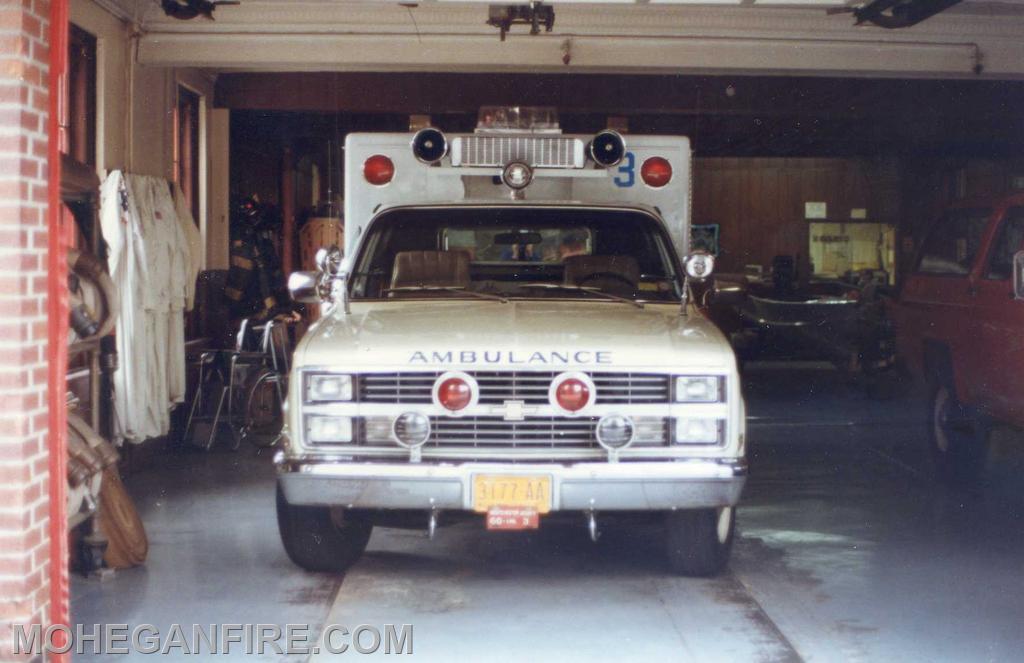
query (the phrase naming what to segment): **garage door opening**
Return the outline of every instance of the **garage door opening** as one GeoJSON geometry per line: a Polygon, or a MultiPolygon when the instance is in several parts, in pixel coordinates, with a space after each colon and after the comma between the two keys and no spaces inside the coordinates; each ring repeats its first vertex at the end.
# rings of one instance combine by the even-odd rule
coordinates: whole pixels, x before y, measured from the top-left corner
{"type": "Polygon", "coordinates": [[[0,228],[10,253],[0,400],[11,407],[10,520],[12,629],[3,628],[1,653],[18,626],[63,624],[84,661],[110,652],[109,626],[154,637],[173,656],[262,645],[264,658],[317,660],[335,649],[413,651],[430,660],[486,656],[735,659],[894,658],[1011,659],[1018,649],[1021,432],[1020,333],[1024,324],[1024,144],[1019,3],[965,0],[926,17],[915,3],[617,3],[554,3],[552,31],[516,23],[499,37],[503,9],[452,1],[403,6],[348,1],[217,5],[208,21],[194,3],[73,0],[14,8],[19,41],[10,57],[9,204],[0,205],[0,228]],[[977,610],[950,612],[967,595],[977,610]]]}

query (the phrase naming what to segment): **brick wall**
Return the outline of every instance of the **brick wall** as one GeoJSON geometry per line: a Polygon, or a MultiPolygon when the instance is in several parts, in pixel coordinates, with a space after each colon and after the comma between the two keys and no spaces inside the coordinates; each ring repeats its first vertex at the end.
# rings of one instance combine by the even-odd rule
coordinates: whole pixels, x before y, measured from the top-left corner
{"type": "Polygon", "coordinates": [[[10,623],[45,623],[49,602],[49,549],[48,498],[46,262],[47,256],[47,144],[49,4],[48,0],[0,0],[0,661],[10,658],[10,623]]]}

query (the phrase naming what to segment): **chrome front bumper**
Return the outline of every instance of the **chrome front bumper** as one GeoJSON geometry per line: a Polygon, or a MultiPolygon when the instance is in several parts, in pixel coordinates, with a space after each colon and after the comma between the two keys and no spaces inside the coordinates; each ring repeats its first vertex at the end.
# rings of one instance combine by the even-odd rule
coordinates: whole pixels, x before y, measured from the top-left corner
{"type": "Polygon", "coordinates": [[[275,457],[280,485],[288,502],[297,505],[339,506],[349,508],[472,510],[472,479],[474,474],[546,475],[552,478],[552,510],[665,510],[731,506],[738,502],[746,479],[747,465],[744,459],[646,462],[583,462],[572,464],[513,464],[487,463],[434,464],[347,462],[327,462],[315,459],[288,459],[281,452],[275,457]]]}

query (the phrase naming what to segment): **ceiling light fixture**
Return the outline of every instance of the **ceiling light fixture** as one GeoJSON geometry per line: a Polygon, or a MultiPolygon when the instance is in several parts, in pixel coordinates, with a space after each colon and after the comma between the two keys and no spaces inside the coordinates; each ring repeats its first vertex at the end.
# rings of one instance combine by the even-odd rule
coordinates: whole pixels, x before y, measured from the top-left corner
{"type": "Polygon", "coordinates": [[[223,5],[240,5],[240,0],[161,0],[161,6],[167,16],[181,20],[189,20],[201,15],[210,20],[214,20],[213,14],[217,7],[223,5]]]}
{"type": "Polygon", "coordinates": [[[858,7],[844,7],[827,9],[827,14],[852,13],[855,19],[855,25],[860,25],[868,23],[887,29],[895,29],[911,27],[959,3],[962,0],[872,0],[858,7]]]}

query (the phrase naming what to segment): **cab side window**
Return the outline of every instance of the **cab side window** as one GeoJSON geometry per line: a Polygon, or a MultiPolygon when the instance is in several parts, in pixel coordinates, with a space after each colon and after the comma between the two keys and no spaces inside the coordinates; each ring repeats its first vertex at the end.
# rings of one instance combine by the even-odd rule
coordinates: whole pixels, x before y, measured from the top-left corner
{"type": "Polygon", "coordinates": [[[1024,248],[1024,207],[1014,207],[1009,210],[995,238],[984,277],[993,280],[1007,280],[1011,278],[1013,269],[1013,255],[1024,248]]]}
{"type": "Polygon", "coordinates": [[[991,214],[990,209],[959,209],[950,211],[936,226],[925,241],[917,271],[921,273],[947,275],[967,275],[970,271],[979,250],[983,236],[991,214]]]}

